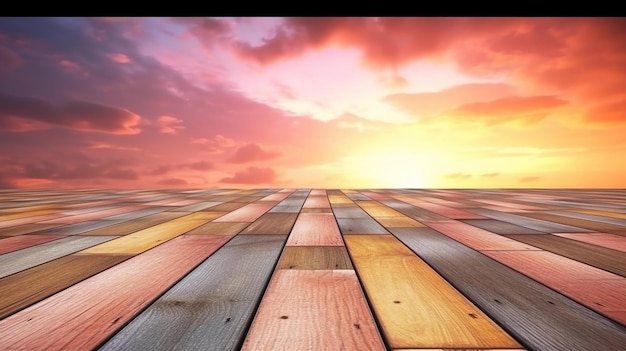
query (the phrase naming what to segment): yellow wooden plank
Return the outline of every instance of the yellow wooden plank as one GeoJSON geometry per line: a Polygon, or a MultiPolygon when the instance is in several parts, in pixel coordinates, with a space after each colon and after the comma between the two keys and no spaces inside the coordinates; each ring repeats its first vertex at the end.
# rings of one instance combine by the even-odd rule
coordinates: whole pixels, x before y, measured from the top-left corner
{"type": "Polygon", "coordinates": [[[79,254],[138,254],[191,230],[211,220],[214,216],[210,213],[196,212],[155,226],[138,231],[90,248],[79,252],[79,254]]]}
{"type": "Polygon", "coordinates": [[[354,264],[391,348],[520,348],[519,344],[423,261],[392,235],[348,235],[344,238],[354,264]]]}

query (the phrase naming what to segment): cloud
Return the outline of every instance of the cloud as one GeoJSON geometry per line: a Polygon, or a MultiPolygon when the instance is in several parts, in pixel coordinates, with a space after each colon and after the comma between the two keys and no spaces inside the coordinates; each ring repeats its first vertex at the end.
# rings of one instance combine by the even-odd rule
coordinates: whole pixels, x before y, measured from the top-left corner
{"type": "Polygon", "coordinates": [[[585,122],[602,124],[625,123],[626,121],[626,99],[622,99],[620,100],[598,105],[591,108],[585,113],[584,118],[585,122]]]}
{"type": "Polygon", "coordinates": [[[453,117],[457,121],[479,121],[489,125],[493,125],[503,123],[514,120],[522,120],[529,124],[537,123],[549,115],[554,109],[568,104],[567,101],[555,96],[530,96],[528,97],[509,97],[486,102],[473,103],[462,105],[452,110],[445,113],[445,115],[453,117]]]}
{"type": "Polygon", "coordinates": [[[120,180],[134,180],[138,179],[139,175],[135,170],[128,168],[123,168],[116,166],[111,166],[116,162],[95,162],[76,162],[72,164],[64,164],[48,162],[29,163],[21,164],[20,171],[13,175],[22,178],[53,180],[59,180],[64,181],[68,180],[89,179],[104,178],[120,180]]]}
{"type": "Polygon", "coordinates": [[[488,173],[482,174],[482,177],[493,178],[498,176],[501,174],[498,172],[494,172],[492,173],[488,173]]]}
{"type": "Polygon", "coordinates": [[[444,175],[444,178],[461,180],[464,179],[468,179],[472,177],[472,176],[473,175],[460,172],[455,172],[457,173],[452,173],[444,175]]]}
{"type": "Polygon", "coordinates": [[[131,169],[113,169],[104,172],[103,176],[107,178],[125,180],[135,180],[139,178],[139,174],[135,171],[131,169]]]}
{"type": "Polygon", "coordinates": [[[137,147],[127,147],[115,145],[103,142],[91,142],[89,146],[89,148],[96,149],[104,149],[119,150],[134,151],[138,151],[141,149],[137,147]]]}
{"type": "Polygon", "coordinates": [[[212,48],[216,42],[226,37],[233,27],[233,23],[227,20],[214,18],[202,17],[188,17],[184,18],[172,18],[171,20],[174,22],[188,25],[188,31],[193,35],[204,45],[209,48],[212,48]]]}
{"type": "Polygon", "coordinates": [[[14,51],[0,44],[0,74],[7,73],[11,72],[23,66],[23,61],[18,54],[14,51]]]}
{"type": "Polygon", "coordinates": [[[542,179],[540,178],[542,177],[533,176],[530,176],[526,177],[519,179],[520,182],[525,183],[536,182],[542,179]]]}
{"type": "Polygon", "coordinates": [[[412,94],[408,93],[392,94],[384,97],[383,101],[408,112],[417,118],[432,116],[450,108],[471,103],[490,101],[507,97],[512,96],[514,92],[513,87],[502,83],[472,83],[451,87],[437,92],[423,93],[416,93],[412,94]]]}
{"type": "Polygon", "coordinates": [[[226,177],[219,180],[219,182],[223,183],[244,184],[261,184],[265,183],[267,184],[271,183],[275,181],[277,176],[272,168],[265,168],[249,167],[241,171],[237,171],[233,177],[226,177]]]}
{"type": "Polygon", "coordinates": [[[170,172],[174,170],[189,169],[199,171],[204,171],[212,169],[215,167],[214,164],[206,161],[195,161],[197,162],[181,163],[171,164],[159,166],[147,173],[153,175],[162,175],[170,172]]]}
{"type": "Polygon", "coordinates": [[[184,129],[185,127],[181,125],[183,121],[175,117],[163,115],[158,118],[157,122],[160,127],[160,132],[166,134],[171,134],[175,135],[179,133],[179,131],[184,129]]]}
{"type": "Polygon", "coordinates": [[[280,153],[271,151],[266,151],[261,148],[258,144],[251,143],[241,147],[237,149],[231,158],[229,158],[228,162],[235,163],[245,163],[257,161],[268,160],[276,157],[280,155],[280,153]]]}
{"type": "Polygon", "coordinates": [[[168,178],[157,182],[157,184],[169,186],[183,186],[188,185],[188,182],[186,180],[178,178],[168,178]]]}
{"type": "Polygon", "coordinates": [[[378,77],[377,82],[383,86],[387,87],[391,89],[396,89],[405,87],[408,85],[408,81],[403,77],[397,74],[395,74],[389,77],[378,77]]]}
{"type": "Polygon", "coordinates": [[[131,60],[126,54],[120,53],[115,53],[110,55],[111,58],[114,62],[122,64],[126,64],[131,62],[131,60]]]}
{"type": "Polygon", "coordinates": [[[38,98],[13,96],[0,93],[0,126],[5,126],[7,131],[34,128],[38,129],[43,124],[56,125],[78,130],[116,134],[136,134],[141,131],[136,127],[141,117],[125,109],[84,101],[72,101],[62,104],[57,104],[38,98]],[[29,122],[18,123],[21,120],[28,120],[29,122]]]}

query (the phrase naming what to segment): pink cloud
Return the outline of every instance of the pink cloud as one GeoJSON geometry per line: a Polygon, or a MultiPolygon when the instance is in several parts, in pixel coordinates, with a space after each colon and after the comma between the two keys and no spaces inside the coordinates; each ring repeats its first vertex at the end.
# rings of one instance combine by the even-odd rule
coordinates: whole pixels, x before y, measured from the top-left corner
{"type": "Polygon", "coordinates": [[[265,168],[249,167],[241,171],[237,171],[233,177],[226,177],[219,180],[219,182],[225,183],[242,184],[267,184],[271,183],[275,181],[277,176],[272,168],[265,168]]]}
{"type": "Polygon", "coordinates": [[[267,151],[263,150],[258,144],[246,144],[235,151],[233,155],[228,161],[232,163],[244,163],[258,161],[266,160],[274,158],[281,154],[277,152],[267,151]]]}
{"type": "Polygon", "coordinates": [[[156,183],[158,184],[168,186],[183,186],[188,185],[188,182],[186,180],[178,178],[169,178],[160,181],[156,183]]]}
{"type": "Polygon", "coordinates": [[[15,70],[23,66],[23,61],[18,54],[14,51],[0,44],[0,73],[7,73],[15,70]]]}
{"type": "Polygon", "coordinates": [[[163,115],[159,117],[157,121],[160,127],[160,132],[166,134],[171,134],[175,135],[179,133],[179,131],[185,128],[185,127],[181,125],[183,121],[175,117],[163,115]]]}
{"type": "Polygon", "coordinates": [[[584,121],[591,123],[626,123],[626,99],[622,99],[620,100],[611,102],[595,106],[588,110],[584,116],[584,121]]]}
{"type": "MultiPolygon", "coordinates": [[[[40,124],[56,125],[78,130],[101,132],[116,134],[137,134],[141,131],[136,127],[141,120],[140,116],[125,109],[84,101],[73,101],[63,104],[55,104],[48,101],[36,98],[11,96],[0,93],[0,126],[16,126],[16,117],[19,125],[19,119],[33,121],[30,125],[39,128],[40,124]]],[[[22,127],[28,124],[21,121],[22,127]]]]}
{"type": "Polygon", "coordinates": [[[120,53],[115,53],[110,55],[111,59],[115,62],[122,64],[130,63],[131,61],[131,60],[126,54],[120,53]]]}

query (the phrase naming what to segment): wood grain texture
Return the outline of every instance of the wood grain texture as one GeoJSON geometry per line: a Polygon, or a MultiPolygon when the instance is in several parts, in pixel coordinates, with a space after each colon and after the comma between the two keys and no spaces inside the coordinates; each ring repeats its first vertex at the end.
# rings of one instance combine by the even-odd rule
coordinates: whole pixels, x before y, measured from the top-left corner
{"type": "Polygon", "coordinates": [[[357,205],[364,209],[369,215],[375,218],[380,217],[394,217],[392,216],[399,217],[404,216],[403,214],[387,206],[376,201],[355,201],[357,205]]]}
{"type": "Polygon", "coordinates": [[[459,209],[451,207],[444,206],[439,204],[423,202],[424,203],[413,204],[417,207],[419,207],[440,215],[447,217],[451,219],[484,219],[485,217],[481,215],[474,213],[469,212],[459,209]]]}
{"type": "Polygon", "coordinates": [[[615,225],[617,226],[626,227],[626,219],[621,218],[614,218],[592,214],[576,212],[572,209],[570,210],[560,210],[546,211],[545,213],[558,215],[562,216],[575,218],[615,225]]]}
{"type": "Polygon", "coordinates": [[[0,237],[0,255],[11,252],[26,248],[51,241],[63,238],[65,236],[51,235],[36,235],[24,235],[9,237],[2,239],[0,237]]]}
{"type": "Polygon", "coordinates": [[[240,234],[272,234],[285,235],[289,234],[295,222],[298,215],[294,213],[265,213],[265,214],[245,228],[240,234]]]}
{"type": "Polygon", "coordinates": [[[327,197],[328,196],[308,196],[303,206],[303,208],[330,208],[330,203],[327,197]]]}
{"type": "Polygon", "coordinates": [[[265,201],[263,202],[258,202],[245,205],[245,206],[226,214],[214,220],[214,222],[253,222],[264,214],[277,204],[277,202],[265,201]]]}
{"type": "Polygon", "coordinates": [[[48,297],[68,287],[119,263],[130,257],[129,255],[81,255],[71,254],[0,279],[0,319],[18,311],[48,297]]]}
{"type": "Polygon", "coordinates": [[[542,220],[527,217],[510,213],[505,213],[482,208],[480,209],[471,209],[471,211],[493,219],[511,223],[520,226],[547,233],[556,232],[592,232],[591,230],[542,220]]]}
{"type": "Polygon", "coordinates": [[[539,250],[538,248],[528,245],[519,242],[497,234],[489,232],[461,222],[455,221],[433,221],[435,222],[425,221],[424,224],[431,228],[448,236],[468,246],[481,251],[486,250],[539,250]]]}
{"type": "Polygon", "coordinates": [[[113,235],[120,236],[125,235],[144,229],[181,217],[188,214],[184,212],[162,212],[131,220],[127,220],[123,222],[102,228],[84,232],[80,235],[113,235]]]}
{"type": "Polygon", "coordinates": [[[118,220],[116,221],[112,220],[100,219],[88,221],[75,223],[71,224],[63,225],[56,227],[35,232],[32,234],[37,234],[64,235],[79,235],[85,232],[99,229],[108,227],[109,226],[121,223],[124,220],[118,220]]]}
{"type": "Polygon", "coordinates": [[[392,233],[414,251],[448,281],[491,317],[498,321],[503,328],[531,350],[559,351],[564,350],[619,350],[626,341],[626,329],[614,323],[597,313],[565,297],[559,293],[514,270],[448,237],[429,228],[391,228],[392,233]]]}
{"type": "Polygon", "coordinates": [[[382,330],[391,348],[520,348],[519,344],[424,262],[392,235],[350,235],[345,237],[346,244],[364,288],[381,325],[382,330]]]}
{"type": "Polygon", "coordinates": [[[544,250],[552,252],[571,259],[626,277],[626,257],[623,252],[593,245],[548,234],[543,235],[511,235],[510,238],[544,250]]]}
{"type": "Polygon", "coordinates": [[[274,274],[244,342],[242,350],[356,350],[386,350],[363,295],[354,271],[348,270],[278,270],[274,274]]]}
{"type": "Polygon", "coordinates": [[[335,204],[352,204],[354,203],[350,198],[345,195],[340,195],[330,194],[329,192],[328,198],[330,203],[334,205],[335,204]]]}
{"type": "Polygon", "coordinates": [[[367,212],[366,212],[361,208],[355,205],[348,206],[341,206],[343,207],[333,206],[332,210],[336,218],[370,218],[367,212]]]}
{"type": "Polygon", "coordinates": [[[216,236],[189,236],[170,241],[150,251],[127,260],[111,268],[58,293],[47,299],[8,317],[0,322],[0,349],[9,350],[37,350],[41,349],[60,350],[92,349],[105,340],[174,283],[207,257],[226,241],[228,237],[216,236]],[[49,318],[55,315],[55,322],[51,323],[49,318]]]}
{"type": "Polygon", "coordinates": [[[506,235],[515,234],[547,234],[544,232],[538,231],[506,222],[501,221],[494,219],[470,219],[468,220],[461,220],[461,222],[498,234],[508,234],[506,235]]]}
{"type": "Polygon", "coordinates": [[[277,266],[277,269],[290,269],[313,270],[319,269],[328,270],[353,269],[350,258],[346,249],[344,246],[286,246],[284,249],[277,266]]]}
{"type": "Polygon", "coordinates": [[[569,217],[556,215],[547,213],[524,213],[523,215],[527,217],[568,225],[591,230],[597,232],[626,231],[626,226],[612,224],[599,222],[578,218],[569,217]]]}
{"type": "Polygon", "coordinates": [[[422,208],[417,207],[411,204],[400,201],[394,200],[387,201],[380,201],[384,204],[388,206],[409,217],[421,222],[424,221],[435,221],[442,220],[446,221],[451,220],[447,217],[443,216],[422,208]]]}
{"type": "Polygon", "coordinates": [[[32,223],[30,224],[25,224],[9,227],[4,228],[0,228],[0,236],[4,237],[15,236],[24,234],[28,234],[47,229],[57,227],[62,225],[58,224],[42,224],[32,223]]]}
{"type": "Polygon", "coordinates": [[[189,231],[207,222],[211,216],[207,216],[202,212],[196,212],[171,220],[167,222],[144,229],[112,240],[106,243],[92,247],[82,251],[82,253],[99,254],[137,254],[141,253],[189,231]]]}
{"type": "Polygon", "coordinates": [[[287,242],[286,246],[342,246],[343,242],[339,228],[332,214],[314,213],[301,213],[297,218],[287,242]]]}
{"type": "Polygon", "coordinates": [[[210,207],[210,211],[217,212],[225,212],[225,213],[233,211],[243,207],[247,205],[247,203],[239,202],[224,202],[224,203],[214,206],[210,207]]]}
{"type": "Polygon", "coordinates": [[[145,208],[145,205],[132,205],[128,206],[116,207],[115,208],[92,212],[87,213],[78,215],[66,216],[58,218],[47,220],[41,221],[37,221],[43,224],[72,224],[80,222],[88,221],[93,219],[97,219],[137,210],[145,208]]]}
{"type": "Polygon", "coordinates": [[[626,278],[605,271],[546,251],[484,251],[485,254],[514,269],[558,291],[574,300],[611,318],[625,325],[626,320],[619,319],[624,315],[620,312],[626,311],[626,300],[623,293],[626,289],[626,278]],[[611,313],[618,310],[619,314],[611,313]],[[593,285],[593,289],[588,288],[593,285]]]}
{"type": "Polygon", "coordinates": [[[626,252],[626,237],[618,235],[602,233],[591,233],[587,234],[575,233],[554,233],[554,235],[595,245],[623,252],[626,252]]]}
{"type": "Polygon", "coordinates": [[[331,208],[329,207],[327,208],[302,208],[301,213],[326,213],[330,214],[333,213],[331,208]]]}
{"type": "Polygon", "coordinates": [[[27,269],[81,250],[96,245],[101,244],[116,237],[111,236],[85,237],[72,236],[52,241],[16,251],[0,255],[0,278],[22,271],[27,269]]]}
{"type": "Polygon", "coordinates": [[[158,299],[105,344],[100,350],[198,350],[233,351],[238,349],[271,274],[286,239],[286,235],[237,235],[158,299]]]}
{"type": "Polygon", "coordinates": [[[337,220],[340,230],[343,235],[352,234],[388,234],[387,230],[377,222],[371,218],[337,218],[337,220]]]}
{"type": "Polygon", "coordinates": [[[210,222],[193,229],[185,233],[185,235],[228,235],[232,236],[238,234],[245,228],[251,224],[248,222],[222,222],[218,223],[214,222],[210,222]]]}
{"type": "Polygon", "coordinates": [[[413,219],[403,215],[402,216],[392,217],[376,217],[376,221],[386,228],[397,227],[424,227],[425,225],[413,219]]]}

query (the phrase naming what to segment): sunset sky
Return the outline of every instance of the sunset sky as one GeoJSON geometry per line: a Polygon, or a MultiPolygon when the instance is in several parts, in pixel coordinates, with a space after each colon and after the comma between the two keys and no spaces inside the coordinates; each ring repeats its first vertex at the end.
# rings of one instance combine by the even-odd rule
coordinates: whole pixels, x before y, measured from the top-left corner
{"type": "Polygon", "coordinates": [[[0,188],[260,188],[264,187],[363,188],[411,188],[626,187],[626,18],[372,18],[14,18],[0,17],[0,188]]]}

